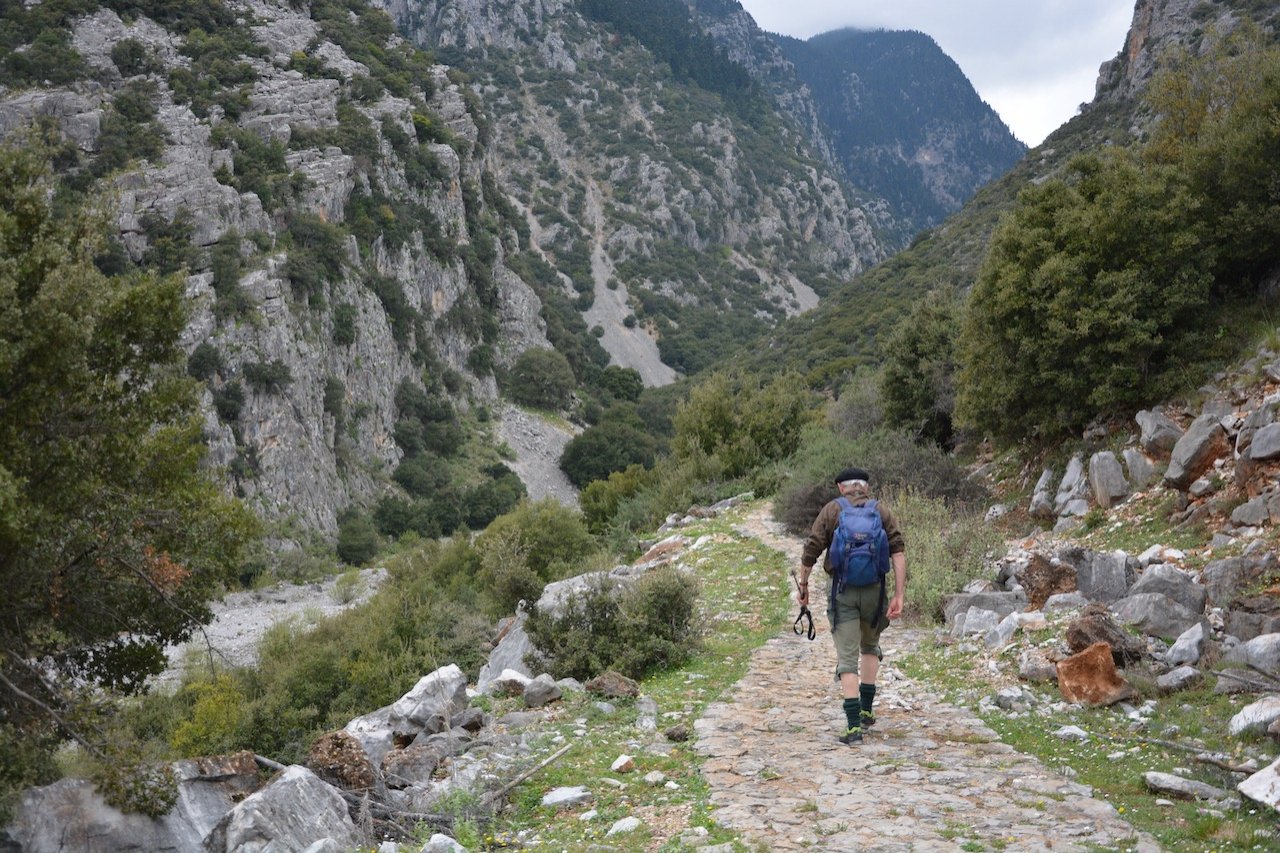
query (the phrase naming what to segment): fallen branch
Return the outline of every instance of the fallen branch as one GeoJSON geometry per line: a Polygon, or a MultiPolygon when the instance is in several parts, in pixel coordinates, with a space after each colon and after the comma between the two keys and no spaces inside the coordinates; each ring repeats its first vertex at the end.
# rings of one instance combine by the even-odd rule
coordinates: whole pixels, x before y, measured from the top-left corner
{"type": "Polygon", "coordinates": [[[1142,742],[1191,753],[1197,761],[1221,768],[1235,773],[1248,775],[1256,771],[1242,766],[1232,765],[1219,758],[1213,753],[1207,750],[1170,741],[1150,738],[1137,738],[1142,742]]]}
{"type": "Polygon", "coordinates": [[[491,806],[520,784],[558,759],[568,752],[574,744],[570,743],[566,745],[559,750],[530,769],[524,772],[498,790],[485,796],[482,804],[486,807],[491,806]]]}

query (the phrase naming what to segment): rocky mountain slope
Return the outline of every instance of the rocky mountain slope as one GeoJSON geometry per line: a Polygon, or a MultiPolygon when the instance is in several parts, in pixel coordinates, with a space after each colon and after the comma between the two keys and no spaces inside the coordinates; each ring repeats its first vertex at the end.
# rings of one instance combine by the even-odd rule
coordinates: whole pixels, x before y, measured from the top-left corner
{"type": "Polygon", "coordinates": [[[958,66],[926,34],[911,32],[868,32],[845,30],[818,35],[806,41],[779,37],[779,45],[818,104],[820,121],[849,181],[887,200],[894,217],[899,244],[958,210],[982,185],[1002,175],[1024,155],[1026,147],[1018,142],[991,107],[982,101],[958,66]]]}
{"type": "Polygon", "coordinates": [[[372,511],[386,536],[413,529],[427,536],[491,517],[487,492],[509,490],[490,411],[501,395],[498,378],[525,350],[554,347],[567,357],[585,402],[606,363],[633,368],[652,386],[695,372],[787,317],[809,309],[839,284],[887,256],[897,213],[851,179],[814,98],[776,44],[734,2],[572,3],[561,0],[391,0],[383,12],[356,0],[183,2],[52,0],[6,8],[1,52],[0,139],[45,133],[63,204],[72,207],[110,198],[116,209],[113,247],[103,269],[186,274],[192,314],[184,336],[191,374],[205,384],[205,428],[212,461],[285,541],[334,535],[350,509],[372,511]]]}
{"type": "Polygon", "coordinates": [[[902,316],[902,304],[932,290],[947,289],[962,295],[973,285],[1001,215],[1012,208],[1020,189],[1055,176],[1077,154],[1133,145],[1143,140],[1153,118],[1139,98],[1161,58],[1185,49],[1194,53],[1207,48],[1206,38],[1211,28],[1221,33],[1252,21],[1270,38],[1275,39],[1277,13],[1267,5],[1238,0],[1140,0],[1136,3],[1134,23],[1122,52],[1101,66],[1095,98],[1002,176],[982,186],[962,209],[932,229],[916,235],[911,246],[847,283],[814,311],[779,325],[764,346],[754,346],[742,356],[759,369],[772,370],[788,367],[809,374],[816,383],[836,381],[860,364],[878,364],[889,334],[902,316]]]}

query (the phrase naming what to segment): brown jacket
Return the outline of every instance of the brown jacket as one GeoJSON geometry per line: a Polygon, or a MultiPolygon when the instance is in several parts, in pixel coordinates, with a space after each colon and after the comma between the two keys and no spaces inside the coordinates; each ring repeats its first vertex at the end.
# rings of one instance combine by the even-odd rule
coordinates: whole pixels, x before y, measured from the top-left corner
{"type": "MultiPolygon", "coordinates": [[[[838,500],[832,500],[825,505],[816,518],[804,546],[802,560],[804,566],[813,567],[821,553],[828,551],[822,567],[829,576],[832,572],[830,561],[829,547],[835,531],[839,525],[839,519],[841,508],[838,500]]],[[[893,514],[883,503],[877,502],[876,508],[880,515],[885,532],[888,538],[890,555],[905,552],[905,541],[893,514]]],[[[850,503],[856,506],[864,505],[869,499],[850,499],[850,503]]]]}

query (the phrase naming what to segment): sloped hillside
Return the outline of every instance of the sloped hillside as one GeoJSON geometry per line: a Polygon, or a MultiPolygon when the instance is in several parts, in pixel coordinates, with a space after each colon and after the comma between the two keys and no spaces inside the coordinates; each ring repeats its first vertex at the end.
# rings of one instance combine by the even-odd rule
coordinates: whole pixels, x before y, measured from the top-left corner
{"type": "Polygon", "coordinates": [[[1205,49],[1210,32],[1227,33],[1244,21],[1255,21],[1268,28],[1276,15],[1267,5],[1246,2],[1175,0],[1138,0],[1131,32],[1116,59],[1102,65],[1095,99],[1016,164],[1007,174],[980,188],[963,209],[933,229],[917,235],[909,247],[836,291],[817,311],[782,325],[765,346],[754,347],[747,358],[761,369],[776,369],[783,365],[803,371],[818,386],[829,385],[859,366],[880,363],[902,304],[932,290],[951,288],[958,295],[972,287],[1000,216],[1011,209],[1020,190],[1057,174],[1076,154],[1130,146],[1142,140],[1154,117],[1139,98],[1156,69],[1158,58],[1183,49],[1195,53],[1205,49]]]}
{"type": "Polygon", "coordinates": [[[0,127],[7,142],[20,144],[33,125],[48,137],[65,206],[111,197],[117,204],[112,272],[140,268],[187,275],[190,316],[184,336],[190,374],[205,383],[205,429],[214,464],[225,467],[230,487],[269,519],[332,534],[345,507],[372,502],[404,458],[432,459],[436,489],[448,482],[461,495],[495,480],[479,471],[500,461],[484,447],[475,412],[498,394],[492,371],[547,340],[537,296],[504,261],[519,243],[484,161],[485,120],[468,105],[469,93],[427,56],[397,37],[386,14],[357,3],[318,2],[309,8],[271,3],[90,3],[58,0],[29,7],[5,7],[9,33],[36,46],[6,54],[7,65],[20,71],[0,98],[0,127]],[[465,445],[472,462],[458,464],[465,445]]]}
{"type": "Polygon", "coordinates": [[[981,186],[1002,175],[1026,152],[992,108],[981,100],[958,66],[926,34],[911,32],[868,32],[845,30],[817,35],[806,41],[779,37],[781,48],[817,102],[822,123],[849,181],[887,200],[895,218],[897,242],[902,243],[959,209],[981,186]]]}
{"type": "MultiPolygon", "coordinates": [[[[608,300],[607,289],[623,294],[629,310],[623,317],[597,318],[621,323],[631,336],[650,335],[667,366],[684,374],[695,372],[742,340],[767,330],[780,318],[800,311],[842,281],[886,254],[866,215],[851,202],[829,168],[813,157],[804,137],[777,115],[740,66],[732,63],[696,25],[682,3],[554,2],[441,0],[421,3],[392,2],[387,7],[413,39],[467,72],[492,120],[494,142],[489,155],[503,187],[524,211],[537,255],[573,284],[576,306],[583,311],[608,300]]],[[[624,347],[609,349],[618,362],[630,367],[624,347]]]]}

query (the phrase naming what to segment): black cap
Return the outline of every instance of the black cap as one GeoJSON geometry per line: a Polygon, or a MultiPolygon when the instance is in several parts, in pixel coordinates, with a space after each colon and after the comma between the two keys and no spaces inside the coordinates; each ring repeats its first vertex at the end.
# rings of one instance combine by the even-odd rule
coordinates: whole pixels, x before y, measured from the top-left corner
{"type": "Polygon", "coordinates": [[[866,470],[854,467],[850,467],[842,471],[834,478],[834,482],[838,484],[850,480],[860,480],[869,482],[870,476],[866,470]]]}

